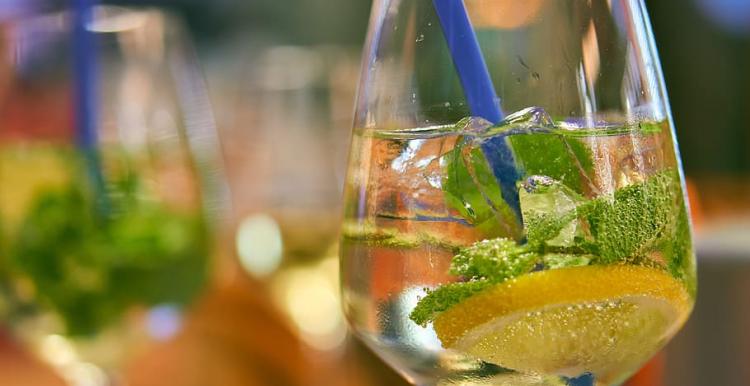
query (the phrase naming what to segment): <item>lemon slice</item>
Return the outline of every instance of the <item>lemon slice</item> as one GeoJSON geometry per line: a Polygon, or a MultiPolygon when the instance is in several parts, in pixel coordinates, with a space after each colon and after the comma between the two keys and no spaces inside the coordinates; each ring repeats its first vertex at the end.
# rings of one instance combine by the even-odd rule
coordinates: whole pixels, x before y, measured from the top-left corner
{"type": "Polygon", "coordinates": [[[655,353],[683,324],[692,308],[693,300],[682,283],[665,272],[653,268],[620,265],[616,266],[589,266],[534,272],[485,290],[440,314],[434,322],[435,331],[445,347],[467,353],[485,361],[524,373],[551,374],[574,377],[589,372],[601,380],[619,379],[635,370],[655,353]]]}

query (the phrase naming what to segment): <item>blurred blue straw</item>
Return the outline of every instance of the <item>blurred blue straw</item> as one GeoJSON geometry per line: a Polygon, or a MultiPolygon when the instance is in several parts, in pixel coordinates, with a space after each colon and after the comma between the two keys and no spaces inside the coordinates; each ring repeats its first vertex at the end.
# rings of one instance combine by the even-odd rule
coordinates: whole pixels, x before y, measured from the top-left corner
{"type": "Polygon", "coordinates": [[[85,166],[94,191],[97,209],[99,214],[106,214],[109,210],[109,203],[107,197],[104,177],[101,169],[97,146],[97,136],[98,108],[97,88],[98,68],[96,54],[96,35],[88,29],[94,18],[94,10],[97,0],[71,0],[73,5],[73,59],[75,98],[75,132],[77,146],[85,158],[85,166]]]}
{"type": "MultiPolygon", "coordinates": [[[[467,101],[472,115],[483,118],[495,124],[500,123],[504,118],[499,99],[496,93],[485,61],[466,9],[463,0],[432,0],[438,17],[467,101]]],[[[520,177],[510,148],[504,138],[497,137],[483,143],[482,148],[486,158],[493,168],[493,173],[500,182],[503,198],[520,216],[520,207],[518,193],[515,184],[520,177]]]]}
{"type": "Polygon", "coordinates": [[[74,41],[74,77],[76,98],[75,102],[76,135],[79,146],[84,149],[92,149],[97,143],[96,125],[97,119],[96,96],[96,82],[97,76],[96,72],[95,39],[94,34],[88,30],[88,25],[93,21],[93,7],[96,0],[72,0],[74,10],[73,15],[74,29],[73,33],[74,41]]]}

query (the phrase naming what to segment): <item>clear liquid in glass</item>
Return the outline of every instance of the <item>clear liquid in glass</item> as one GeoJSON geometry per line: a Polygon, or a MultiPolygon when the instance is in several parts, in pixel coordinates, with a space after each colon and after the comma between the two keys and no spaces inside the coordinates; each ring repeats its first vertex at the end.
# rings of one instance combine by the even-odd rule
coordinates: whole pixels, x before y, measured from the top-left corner
{"type": "Polygon", "coordinates": [[[669,122],[639,122],[616,126],[602,122],[554,121],[541,109],[531,108],[511,116],[498,127],[473,118],[452,126],[416,128],[355,129],[345,195],[346,206],[342,240],[342,274],[344,310],[355,333],[413,384],[565,385],[572,379],[583,379],[592,384],[608,385],[623,382],[655,353],[677,332],[689,315],[695,296],[695,277],[689,223],[669,122]],[[509,278],[493,282],[449,305],[421,325],[415,322],[418,304],[432,292],[450,283],[470,283],[488,279],[479,275],[456,274],[451,262],[458,253],[483,241],[505,239],[508,245],[534,251],[536,257],[509,278]],[[510,185],[492,172],[496,157],[491,144],[505,143],[513,152],[520,177],[510,185]],[[545,218],[563,222],[548,235],[537,235],[545,218]],[[520,205],[507,208],[504,187],[515,187],[520,205]],[[543,239],[542,247],[531,246],[543,239]]]}

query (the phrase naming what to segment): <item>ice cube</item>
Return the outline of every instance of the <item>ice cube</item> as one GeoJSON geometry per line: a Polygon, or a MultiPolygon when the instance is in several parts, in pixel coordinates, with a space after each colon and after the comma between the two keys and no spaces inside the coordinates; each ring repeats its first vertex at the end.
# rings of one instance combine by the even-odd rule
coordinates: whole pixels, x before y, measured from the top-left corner
{"type": "Polygon", "coordinates": [[[520,204],[516,184],[521,177],[519,164],[515,157],[507,138],[509,135],[527,133],[538,131],[548,131],[554,127],[554,122],[544,109],[537,107],[530,107],[509,115],[504,121],[497,125],[485,129],[479,136],[478,141],[489,165],[501,188],[504,200],[513,210],[520,217],[520,204]]]}
{"type": "Polygon", "coordinates": [[[549,132],[554,126],[553,120],[541,107],[531,107],[510,115],[504,121],[497,125],[478,117],[467,118],[456,124],[456,129],[463,137],[456,145],[454,153],[446,157],[447,177],[445,188],[447,198],[450,206],[457,211],[472,224],[485,229],[490,233],[507,237],[515,237],[519,236],[521,211],[518,193],[516,185],[520,178],[520,171],[508,141],[508,136],[516,134],[531,133],[538,130],[549,132]],[[490,227],[495,229],[489,232],[490,227]]]}
{"type": "Polygon", "coordinates": [[[519,196],[524,225],[530,242],[544,242],[548,245],[565,247],[573,244],[575,236],[579,233],[579,225],[576,213],[576,209],[584,200],[580,195],[562,183],[547,176],[534,175],[519,184],[519,196]]]}
{"type": "Polygon", "coordinates": [[[462,120],[456,125],[457,131],[462,134],[466,135],[479,137],[484,141],[491,141],[512,134],[525,133],[529,133],[537,131],[549,132],[549,130],[555,128],[555,122],[547,112],[541,107],[529,107],[508,115],[503,121],[498,124],[494,124],[481,117],[469,117],[462,120]]]}
{"type": "Polygon", "coordinates": [[[372,166],[363,169],[368,174],[360,178],[370,184],[366,194],[371,195],[366,201],[369,206],[368,211],[388,218],[411,219],[449,219],[450,214],[445,204],[443,192],[443,183],[444,167],[441,163],[442,154],[452,151],[458,136],[436,136],[438,137],[404,138],[367,138],[370,148],[367,162],[372,166]]]}
{"type": "Polygon", "coordinates": [[[515,180],[503,180],[495,174],[482,142],[478,141],[477,137],[465,134],[450,153],[445,154],[442,162],[445,166],[444,172],[443,189],[446,203],[458,216],[474,226],[487,237],[503,237],[516,238],[521,237],[520,208],[517,203],[517,191],[513,190],[514,200],[512,196],[507,195],[502,183],[510,183],[515,186],[515,180]]]}
{"type": "Polygon", "coordinates": [[[503,122],[482,132],[482,136],[487,138],[491,141],[498,137],[502,137],[513,134],[519,134],[536,132],[540,131],[544,132],[548,132],[555,127],[555,122],[547,112],[542,107],[529,107],[509,115],[506,118],[503,122]]]}
{"type": "Polygon", "coordinates": [[[459,133],[467,135],[481,136],[493,127],[493,123],[483,118],[479,117],[469,117],[463,119],[456,124],[456,128],[459,133]]]}
{"type": "Polygon", "coordinates": [[[529,107],[507,116],[503,123],[506,125],[524,125],[530,127],[554,127],[554,122],[550,115],[541,107],[529,107]]]}

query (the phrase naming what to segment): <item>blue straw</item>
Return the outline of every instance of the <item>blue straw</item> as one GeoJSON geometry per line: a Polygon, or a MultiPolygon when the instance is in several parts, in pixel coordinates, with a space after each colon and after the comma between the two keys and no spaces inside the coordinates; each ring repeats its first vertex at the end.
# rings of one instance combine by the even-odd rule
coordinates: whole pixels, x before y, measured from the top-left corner
{"type": "Polygon", "coordinates": [[[473,115],[484,118],[495,124],[499,123],[505,117],[499,106],[499,99],[495,91],[489,72],[467,13],[466,9],[462,0],[433,0],[434,6],[438,16],[455,66],[462,85],[467,102],[473,115]]]}
{"type": "Polygon", "coordinates": [[[96,72],[95,39],[94,34],[88,30],[88,25],[93,21],[93,7],[95,0],[72,0],[74,7],[74,29],[73,33],[74,39],[74,72],[76,99],[75,107],[76,127],[76,138],[80,147],[84,149],[90,149],[95,146],[97,141],[96,126],[97,119],[96,96],[96,82],[97,76],[96,72]]]}
{"type": "MultiPolygon", "coordinates": [[[[463,91],[472,115],[486,119],[494,124],[498,124],[505,118],[500,106],[499,99],[496,93],[485,61],[466,9],[463,0],[432,0],[442,28],[455,67],[462,85],[463,91]]],[[[516,181],[520,178],[511,149],[504,138],[494,138],[483,143],[482,148],[486,158],[492,167],[495,177],[499,180],[503,197],[508,204],[520,216],[520,206],[518,194],[516,187],[516,181]]]]}
{"type": "Polygon", "coordinates": [[[98,213],[105,216],[109,211],[109,201],[106,193],[105,180],[101,169],[97,146],[97,127],[98,117],[97,78],[96,41],[95,34],[89,30],[89,26],[94,20],[93,8],[98,0],[72,0],[73,6],[73,60],[75,95],[75,130],[77,146],[84,156],[86,170],[94,191],[98,213]]]}

